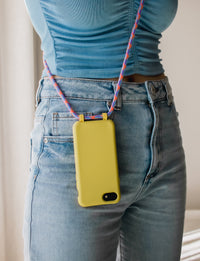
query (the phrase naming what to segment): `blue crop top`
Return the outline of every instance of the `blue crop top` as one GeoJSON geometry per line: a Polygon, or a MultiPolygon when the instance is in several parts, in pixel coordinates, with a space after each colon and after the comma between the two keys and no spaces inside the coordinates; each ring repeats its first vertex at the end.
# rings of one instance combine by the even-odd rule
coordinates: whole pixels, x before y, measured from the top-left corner
{"type": "MultiPolygon", "coordinates": [[[[140,0],[24,0],[29,16],[34,28],[41,40],[41,49],[53,75],[57,75],[65,77],[104,78],[119,77],[120,72],[132,28],[134,24],[140,2],[140,0]]],[[[178,0],[145,0],[138,26],[130,53],[125,71],[123,76],[139,73],[145,75],[156,75],[164,72],[159,55],[161,51],[158,47],[162,33],[172,22],[177,12],[178,0]]],[[[46,69],[44,68],[41,76],[48,76],[46,69]]]]}

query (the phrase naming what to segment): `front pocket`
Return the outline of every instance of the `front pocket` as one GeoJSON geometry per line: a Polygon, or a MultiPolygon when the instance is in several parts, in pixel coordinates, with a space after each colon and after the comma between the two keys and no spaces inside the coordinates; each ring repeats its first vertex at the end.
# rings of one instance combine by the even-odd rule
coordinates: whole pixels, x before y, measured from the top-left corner
{"type": "Polygon", "coordinates": [[[59,185],[60,188],[65,186],[67,190],[67,186],[71,187],[75,187],[75,173],[74,150],[74,146],[73,139],[68,136],[55,136],[43,135],[43,150],[38,163],[40,171],[38,175],[37,182],[44,184],[55,185],[59,185]]]}
{"type": "MultiPolygon", "coordinates": [[[[66,141],[66,138],[71,139],[73,138],[73,125],[78,119],[73,116],[70,112],[53,112],[52,119],[52,135],[53,133],[52,139],[57,137],[62,136],[66,141]]],[[[86,113],[82,113],[85,115],[92,115],[91,111],[86,113]]],[[[58,142],[60,139],[58,137],[58,142]]],[[[79,111],[79,113],[77,112],[79,115],[80,113],[79,111]]]]}
{"type": "Polygon", "coordinates": [[[63,136],[50,136],[44,135],[43,137],[43,141],[45,144],[49,142],[54,143],[60,143],[73,142],[73,136],[65,136],[67,135],[63,136]]]}
{"type": "MultiPolygon", "coordinates": [[[[64,103],[60,98],[51,98],[50,100],[50,104],[48,112],[46,116],[45,123],[45,131],[44,135],[53,136],[67,136],[72,138],[73,136],[73,125],[76,121],[80,120],[74,116],[73,115],[68,109],[64,103]]],[[[101,100],[81,98],[71,97],[72,98],[68,98],[68,101],[75,113],[79,115],[82,114],[85,116],[100,115],[98,114],[106,113],[108,112],[107,103],[108,101],[103,99],[101,100]]]]}

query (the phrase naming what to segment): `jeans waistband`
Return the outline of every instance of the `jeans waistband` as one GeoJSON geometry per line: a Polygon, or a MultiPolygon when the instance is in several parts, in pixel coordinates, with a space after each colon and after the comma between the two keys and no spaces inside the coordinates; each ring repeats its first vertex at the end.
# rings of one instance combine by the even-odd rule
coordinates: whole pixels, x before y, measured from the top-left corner
{"type": "MultiPolygon", "coordinates": [[[[62,91],[66,98],[80,98],[100,100],[105,100],[112,101],[114,97],[114,93],[117,87],[117,81],[101,79],[75,78],[66,78],[63,77],[59,78],[54,78],[58,85],[62,91]]],[[[116,104],[116,109],[121,107],[122,101],[143,102],[148,102],[152,103],[156,101],[156,100],[167,99],[169,106],[173,101],[172,89],[167,76],[165,78],[158,80],[148,80],[144,82],[139,83],[135,82],[122,82],[121,85],[116,104]]],[[[46,98],[59,98],[61,99],[51,80],[48,78],[40,78],[36,94],[36,108],[41,99],[46,98]]]]}

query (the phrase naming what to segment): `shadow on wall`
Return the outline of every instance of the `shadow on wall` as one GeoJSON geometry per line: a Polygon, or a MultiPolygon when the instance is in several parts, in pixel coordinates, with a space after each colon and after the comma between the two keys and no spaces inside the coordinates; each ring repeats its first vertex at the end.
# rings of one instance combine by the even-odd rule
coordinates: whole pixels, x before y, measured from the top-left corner
{"type": "Polygon", "coordinates": [[[200,261],[200,229],[197,229],[192,231],[184,233],[182,245],[181,260],[182,261],[189,261],[191,260],[200,261]]]}

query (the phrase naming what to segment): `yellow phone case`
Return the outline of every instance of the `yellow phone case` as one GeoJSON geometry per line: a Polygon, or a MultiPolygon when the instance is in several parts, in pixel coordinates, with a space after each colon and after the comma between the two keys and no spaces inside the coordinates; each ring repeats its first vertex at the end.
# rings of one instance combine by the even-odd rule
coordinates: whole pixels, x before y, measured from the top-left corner
{"type": "Polygon", "coordinates": [[[91,206],[117,203],[120,199],[120,183],[118,169],[117,153],[114,122],[110,119],[102,120],[76,121],[73,126],[74,152],[75,158],[76,180],[76,185],[78,192],[78,202],[80,206],[85,207],[91,206]]]}

